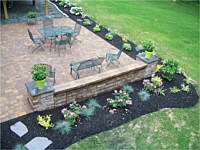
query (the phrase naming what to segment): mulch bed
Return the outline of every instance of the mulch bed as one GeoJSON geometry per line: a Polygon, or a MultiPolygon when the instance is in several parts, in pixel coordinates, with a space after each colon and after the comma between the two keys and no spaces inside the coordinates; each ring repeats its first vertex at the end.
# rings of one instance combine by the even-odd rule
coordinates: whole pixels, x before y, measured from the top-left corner
{"type": "MultiPolygon", "coordinates": [[[[60,120],[65,120],[60,110],[66,106],[63,106],[50,110],[39,112],[35,112],[1,123],[1,149],[11,149],[18,143],[25,144],[35,137],[46,137],[54,142],[47,149],[62,149],[67,147],[74,143],[92,135],[105,131],[112,129],[130,121],[143,115],[157,111],[163,108],[186,108],[191,107],[197,104],[199,98],[194,87],[190,83],[190,92],[188,93],[182,91],[175,94],[171,94],[168,89],[176,85],[179,89],[185,78],[183,74],[176,74],[173,80],[170,82],[163,80],[164,89],[166,89],[165,96],[159,95],[152,95],[149,101],[142,102],[138,96],[138,92],[143,89],[142,80],[132,83],[128,84],[134,87],[134,92],[129,95],[133,99],[133,104],[126,107],[129,111],[126,114],[125,108],[121,108],[117,109],[117,113],[113,114],[109,112],[110,107],[109,107],[107,102],[107,98],[115,98],[111,92],[100,94],[93,98],[96,98],[98,103],[103,107],[101,108],[97,108],[94,115],[88,120],[84,118],[81,118],[81,124],[75,124],[78,126],[73,126],[71,132],[67,135],[63,135],[56,130],[52,129],[45,130],[44,128],[37,124],[37,115],[43,115],[52,114],[52,123],[56,124],[55,123],[60,120]],[[14,124],[19,121],[23,122],[28,128],[29,132],[22,137],[18,137],[15,133],[10,130],[10,126],[14,124]]],[[[114,41],[108,42],[119,48],[122,44],[116,40],[122,37],[116,36],[114,41]]],[[[102,33],[97,33],[99,36],[104,38],[104,34],[107,33],[107,29],[102,27],[102,33]]],[[[136,52],[132,51],[132,52],[127,53],[134,58],[136,56],[136,52]]],[[[71,19],[76,21],[77,17],[71,15],[67,13],[71,19]]],[[[81,105],[85,104],[89,100],[87,100],[80,103],[81,105]]],[[[94,24],[90,27],[86,27],[90,30],[94,25],[94,24]]],[[[61,7],[60,9],[66,12],[61,7]]]]}
{"type": "MultiPolygon", "coordinates": [[[[110,108],[106,100],[108,98],[114,98],[112,92],[106,93],[101,94],[96,97],[97,101],[103,108],[97,108],[94,115],[91,117],[91,121],[81,117],[81,124],[77,124],[77,127],[73,125],[71,132],[67,135],[63,135],[56,130],[52,129],[45,130],[44,128],[37,124],[37,115],[43,115],[52,114],[52,123],[55,123],[60,120],[65,120],[60,110],[66,106],[64,106],[50,110],[48,110],[41,112],[37,112],[31,113],[21,117],[1,123],[1,149],[10,149],[14,147],[18,143],[25,144],[33,138],[37,136],[46,137],[54,142],[47,148],[52,149],[62,149],[67,147],[74,143],[92,135],[105,131],[112,129],[132,120],[148,113],[151,113],[163,108],[187,108],[195,105],[198,101],[198,96],[194,87],[190,84],[190,93],[182,92],[182,91],[176,94],[169,94],[169,88],[175,86],[179,88],[182,83],[184,83],[184,79],[185,77],[181,74],[177,74],[172,82],[163,81],[163,84],[166,90],[165,92],[165,96],[157,95],[151,95],[150,100],[143,102],[140,99],[137,94],[143,87],[142,80],[130,84],[134,87],[134,92],[129,96],[133,99],[133,104],[126,107],[130,112],[126,113],[125,108],[119,108],[115,114],[111,114],[109,111],[110,108]],[[10,126],[14,124],[19,121],[22,121],[28,128],[29,132],[20,138],[14,133],[10,130],[10,126]]],[[[81,105],[86,104],[88,100],[80,103],[81,105]]]]}

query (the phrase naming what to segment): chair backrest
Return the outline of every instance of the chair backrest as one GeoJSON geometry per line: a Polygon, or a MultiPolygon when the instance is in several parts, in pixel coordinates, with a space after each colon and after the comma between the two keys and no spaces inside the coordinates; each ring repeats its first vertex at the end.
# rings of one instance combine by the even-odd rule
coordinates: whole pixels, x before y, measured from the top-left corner
{"type": "Polygon", "coordinates": [[[81,26],[79,23],[76,23],[74,28],[74,32],[78,35],[80,34],[81,26]]]}
{"type": "Polygon", "coordinates": [[[62,35],[62,38],[55,42],[56,45],[62,45],[71,44],[71,36],[67,35],[62,35]]]}
{"type": "Polygon", "coordinates": [[[106,57],[97,57],[99,58],[94,58],[94,64],[95,66],[100,65],[101,65],[105,58],[106,57]]]}
{"type": "Polygon", "coordinates": [[[121,55],[122,51],[121,48],[117,54],[117,61],[121,55]]]}
{"type": "Polygon", "coordinates": [[[53,26],[53,20],[49,19],[45,19],[44,21],[43,19],[43,28],[52,28],[53,26]]]}
{"type": "Polygon", "coordinates": [[[89,59],[89,60],[82,61],[78,67],[77,70],[80,70],[92,67],[94,66],[94,64],[92,60],[93,59],[89,59]]]}
{"type": "Polygon", "coordinates": [[[33,37],[33,36],[30,30],[28,28],[27,30],[30,38],[35,44],[33,37]]]}

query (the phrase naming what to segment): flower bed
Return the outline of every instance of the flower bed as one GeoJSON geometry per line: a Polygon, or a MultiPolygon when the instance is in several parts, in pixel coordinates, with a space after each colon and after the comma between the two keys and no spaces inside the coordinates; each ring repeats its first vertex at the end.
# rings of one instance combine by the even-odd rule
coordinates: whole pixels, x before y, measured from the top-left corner
{"type": "MultiPolygon", "coordinates": [[[[42,112],[36,112],[2,123],[1,124],[1,138],[2,136],[1,145],[1,149],[11,149],[18,143],[25,144],[34,137],[39,136],[47,137],[54,142],[47,148],[52,149],[62,149],[86,137],[108,130],[112,129],[125,123],[148,113],[154,112],[160,109],[165,108],[185,108],[193,106],[198,102],[198,95],[197,95],[194,87],[189,83],[190,91],[188,92],[180,91],[177,93],[173,94],[170,92],[170,88],[175,86],[181,89],[181,84],[187,84],[185,78],[182,74],[176,74],[173,80],[170,82],[163,80],[163,84],[165,89],[165,96],[155,94],[151,94],[150,99],[146,101],[142,101],[138,95],[138,93],[144,88],[142,80],[129,84],[133,87],[134,91],[129,95],[132,101],[132,105],[126,105],[126,107],[118,108],[114,108],[110,106],[107,100],[109,98],[114,98],[114,91],[106,93],[101,94],[93,98],[97,99],[97,102],[103,107],[96,109],[93,116],[91,116],[89,120],[86,118],[82,118],[71,127],[71,133],[63,135],[56,130],[52,129],[47,130],[43,127],[37,124],[37,115],[45,115],[52,114],[51,121],[54,124],[59,121],[65,119],[61,111],[65,106],[62,106],[51,110],[47,110],[42,112]],[[17,121],[21,121],[28,127],[29,133],[24,136],[20,138],[16,135],[10,130],[10,126],[17,122],[17,121]]],[[[82,105],[80,106],[87,105],[87,100],[78,104],[82,105]]],[[[122,89],[116,89],[118,93],[122,89]]],[[[158,76],[162,76],[159,73],[158,76]]],[[[66,107],[69,108],[69,105],[66,107]]]]}

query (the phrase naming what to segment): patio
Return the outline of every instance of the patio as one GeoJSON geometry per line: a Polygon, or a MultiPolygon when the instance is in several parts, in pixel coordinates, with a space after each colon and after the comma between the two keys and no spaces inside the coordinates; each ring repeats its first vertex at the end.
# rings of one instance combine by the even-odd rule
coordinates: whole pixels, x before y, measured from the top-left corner
{"type": "MultiPolygon", "coordinates": [[[[34,46],[29,49],[27,48],[33,43],[29,38],[27,31],[27,27],[31,30],[33,34],[39,35],[37,29],[42,28],[42,22],[38,21],[37,25],[28,25],[24,23],[18,24],[13,24],[5,25],[1,26],[1,81],[1,96],[0,105],[1,113],[0,118],[2,122],[24,115],[33,111],[27,99],[26,87],[23,85],[26,83],[32,81],[31,77],[29,73],[30,67],[38,63],[47,63],[51,65],[56,68],[56,86],[67,82],[75,80],[70,74],[70,67],[69,65],[71,61],[77,61],[84,60],[92,58],[96,56],[104,56],[113,46],[111,45],[88,30],[86,28],[82,27],[80,35],[78,38],[82,42],[74,41],[71,50],[71,54],[69,48],[65,49],[61,46],[61,55],[59,58],[58,52],[53,50],[50,53],[49,48],[50,44],[49,42],[44,45],[45,52],[39,49],[32,53],[32,49],[34,46]]],[[[64,18],[60,19],[54,19],[54,26],[65,25],[74,27],[75,22],[68,18],[64,18]]],[[[135,60],[126,55],[123,52],[119,60],[121,62],[120,67],[130,64],[137,63],[135,60]]],[[[97,74],[97,72],[91,69],[88,69],[81,71],[80,76],[82,78],[97,74]]],[[[115,66],[111,65],[106,68],[107,64],[104,60],[103,65],[103,72],[117,68],[115,66]]]]}

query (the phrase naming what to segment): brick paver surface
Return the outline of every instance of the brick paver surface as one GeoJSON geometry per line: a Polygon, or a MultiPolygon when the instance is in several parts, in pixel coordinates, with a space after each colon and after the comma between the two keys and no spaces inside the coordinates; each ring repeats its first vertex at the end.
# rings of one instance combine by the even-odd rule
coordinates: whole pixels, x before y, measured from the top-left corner
{"type": "MultiPolygon", "coordinates": [[[[38,33],[37,29],[42,28],[42,22],[38,22],[37,24],[33,25],[28,25],[24,23],[18,24],[1,25],[1,46],[0,44],[1,51],[1,72],[0,76],[1,80],[1,87],[0,110],[0,121],[2,122],[24,115],[33,111],[29,104],[27,100],[25,83],[32,81],[31,76],[29,73],[30,68],[35,64],[42,63],[47,63],[51,65],[56,68],[56,85],[57,85],[74,80],[74,79],[70,74],[70,67],[69,65],[71,61],[78,61],[87,59],[92,58],[96,56],[105,56],[109,49],[113,47],[108,43],[91,32],[83,27],[81,30],[80,36],[78,38],[82,42],[74,41],[71,49],[71,53],[68,45],[60,48],[61,55],[59,58],[58,52],[54,50],[50,51],[49,50],[50,43],[48,41],[44,46],[45,52],[39,49],[32,53],[32,49],[37,45],[32,45],[30,49],[27,48],[33,43],[28,37],[27,28],[28,28],[32,31],[35,36],[42,36],[38,33]]],[[[75,22],[68,18],[64,18],[60,19],[54,19],[54,26],[67,25],[74,28],[75,22]]],[[[123,52],[119,60],[120,62],[120,67],[126,65],[137,62],[125,54],[123,52]]],[[[81,78],[97,74],[97,72],[91,69],[87,69],[80,72],[81,78]]],[[[104,60],[103,65],[103,71],[114,69],[118,69],[114,66],[110,65],[106,68],[107,64],[104,60]]]]}

